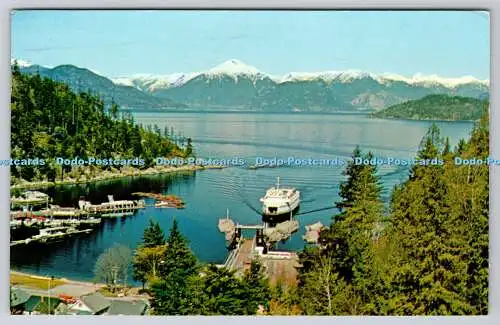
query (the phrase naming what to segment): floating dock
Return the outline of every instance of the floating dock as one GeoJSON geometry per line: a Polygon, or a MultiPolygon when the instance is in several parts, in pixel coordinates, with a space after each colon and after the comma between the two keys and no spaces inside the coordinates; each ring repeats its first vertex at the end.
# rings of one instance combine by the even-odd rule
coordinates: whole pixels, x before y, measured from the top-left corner
{"type": "MultiPolygon", "coordinates": [[[[11,219],[32,219],[43,218],[51,220],[55,218],[79,219],[88,218],[91,216],[106,217],[112,217],[129,215],[133,215],[134,211],[145,207],[146,205],[144,200],[121,200],[115,201],[112,195],[108,195],[108,202],[95,205],[90,202],[82,200],[78,202],[79,206],[78,208],[70,207],[61,207],[57,205],[47,205],[47,208],[37,211],[29,211],[28,206],[22,211],[11,211],[10,215],[11,219]]],[[[46,194],[42,193],[35,197],[41,197],[46,194]]],[[[33,194],[29,197],[33,198],[33,194]]],[[[46,200],[48,203],[48,195],[46,200]]]]}
{"type": "Polygon", "coordinates": [[[101,223],[101,219],[99,218],[90,217],[85,219],[55,219],[51,220],[46,218],[38,218],[19,220],[21,219],[11,220],[10,225],[11,229],[17,228],[23,225],[28,227],[32,226],[36,226],[38,225],[48,227],[71,226],[75,227],[82,225],[91,225],[89,226],[97,225],[101,223]]]}
{"type": "Polygon", "coordinates": [[[169,193],[168,195],[156,193],[134,192],[133,195],[152,198],[159,201],[155,203],[155,207],[164,208],[173,208],[182,209],[185,207],[185,203],[178,197],[169,193]]]}
{"type": "Polygon", "coordinates": [[[24,244],[28,244],[37,242],[40,243],[46,243],[60,240],[66,237],[69,237],[75,235],[82,234],[86,234],[92,232],[92,229],[77,230],[76,228],[70,227],[56,227],[52,228],[41,229],[39,234],[33,236],[27,239],[14,241],[10,243],[11,247],[24,244]]]}
{"type": "Polygon", "coordinates": [[[296,232],[299,228],[299,222],[296,220],[288,220],[278,224],[274,227],[266,227],[264,230],[264,235],[268,242],[276,242],[285,240],[290,237],[292,233],[296,232]]]}
{"type": "Polygon", "coordinates": [[[94,205],[87,201],[79,201],[80,210],[92,215],[98,215],[102,217],[116,217],[128,215],[133,215],[134,211],[138,209],[144,208],[146,206],[144,200],[123,200],[115,201],[112,195],[108,195],[108,202],[102,203],[98,205],[94,205]]]}
{"type": "Polygon", "coordinates": [[[218,223],[218,227],[219,231],[225,233],[227,241],[231,241],[240,234],[242,229],[262,230],[266,241],[272,243],[282,241],[287,239],[295,232],[299,229],[299,222],[296,220],[287,220],[278,224],[274,227],[270,227],[265,223],[263,224],[247,225],[236,223],[231,219],[229,215],[229,211],[227,211],[226,217],[219,219],[218,223]]]}

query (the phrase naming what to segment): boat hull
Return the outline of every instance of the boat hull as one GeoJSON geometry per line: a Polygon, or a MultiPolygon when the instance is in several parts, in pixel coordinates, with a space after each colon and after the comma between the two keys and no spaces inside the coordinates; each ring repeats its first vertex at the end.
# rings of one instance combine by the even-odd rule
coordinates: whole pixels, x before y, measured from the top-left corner
{"type": "MultiPolygon", "coordinates": [[[[290,219],[290,209],[286,209],[286,210],[277,211],[276,213],[269,213],[263,212],[262,215],[263,221],[269,223],[277,223],[285,221],[290,219]]],[[[300,205],[299,203],[291,210],[292,216],[296,214],[299,209],[300,205]]]]}

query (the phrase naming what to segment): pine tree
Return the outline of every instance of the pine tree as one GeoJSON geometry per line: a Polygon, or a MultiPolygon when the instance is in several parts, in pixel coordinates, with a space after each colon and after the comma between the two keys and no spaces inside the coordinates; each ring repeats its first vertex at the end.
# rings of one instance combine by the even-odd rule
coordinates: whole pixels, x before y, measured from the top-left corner
{"type": "Polygon", "coordinates": [[[222,267],[222,269],[212,264],[204,268],[204,274],[202,278],[202,283],[204,312],[209,315],[242,315],[255,314],[258,309],[253,309],[254,305],[248,305],[247,300],[248,288],[242,280],[235,277],[234,272],[222,267]]]}
{"type": "Polygon", "coordinates": [[[166,244],[167,244],[167,248],[165,256],[165,261],[162,265],[160,273],[162,276],[166,276],[172,272],[177,270],[187,276],[197,272],[197,260],[188,246],[188,242],[182,235],[179,230],[177,220],[174,219],[166,244]]]}
{"type": "Polygon", "coordinates": [[[185,155],[187,156],[191,156],[193,153],[192,139],[190,138],[188,138],[187,141],[187,145],[185,151],[185,155]]]}
{"type": "Polygon", "coordinates": [[[265,275],[263,266],[260,261],[255,259],[251,262],[249,270],[248,269],[244,274],[242,281],[247,287],[248,292],[246,298],[247,313],[251,314],[255,313],[258,309],[261,304],[266,310],[269,308],[269,302],[271,298],[271,294],[268,280],[265,275]]]}
{"type": "Polygon", "coordinates": [[[144,230],[142,247],[146,247],[149,248],[158,246],[163,245],[165,245],[165,235],[158,222],[157,222],[152,219],[150,219],[149,226],[144,230]]]}
{"type": "MultiPolygon", "coordinates": [[[[472,309],[471,314],[483,315],[488,313],[488,280],[489,208],[489,169],[487,165],[468,165],[456,166],[450,163],[450,167],[446,169],[445,176],[448,181],[449,194],[448,199],[451,210],[450,226],[455,230],[454,239],[459,247],[455,253],[466,264],[464,274],[461,278],[460,293],[465,298],[472,309]]],[[[489,137],[488,108],[485,106],[485,113],[483,117],[475,126],[465,150],[459,154],[463,159],[486,159],[489,155],[489,137]]]]}
{"type": "Polygon", "coordinates": [[[187,241],[182,235],[179,230],[177,221],[174,219],[166,244],[167,246],[163,262],[159,269],[159,274],[160,280],[152,284],[152,305],[156,314],[163,315],[181,315],[191,313],[192,309],[188,306],[191,294],[189,285],[191,277],[198,276],[198,262],[188,246],[187,241]]]}
{"type": "Polygon", "coordinates": [[[325,251],[331,254],[338,271],[349,283],[364,267],[366,260],[365,252],[377,235],[377,229],[381,227],[383,208],[383,203],[380,197],[381,191],[381,186],[376,175],[377,169],[376,165],[356,164],[356,159],[371,160],[374,156],[370,153],[363,155],[357,146],[353,153],[352,160],[348,164],[344,173],[348,177],[340,186],[340,193],[341,201],[336,204],[342,212],[336,216],[330,228],[321,234],[321,243],[326,246],[325,251]]]}

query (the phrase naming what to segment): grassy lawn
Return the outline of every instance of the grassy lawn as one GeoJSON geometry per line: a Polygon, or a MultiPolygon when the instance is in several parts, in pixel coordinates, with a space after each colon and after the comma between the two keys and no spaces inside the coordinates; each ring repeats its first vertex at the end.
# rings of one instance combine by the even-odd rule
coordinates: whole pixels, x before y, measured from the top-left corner
{"type": "MultiPolygon", "coordinates": [[[[47,290],[49,287],[49,280],[50,279],[36,276],[32,276],[10,273],[10,285],[19,285],[38,289],[47,290]]],[[[67,283],[64,281],[56,278],[50,281],[50,287],[52,288],[67,283]]]]}
{"type": "Polygon", "coordinates": [[[104,287],[100,289],[97,291],[103,295],[103,296],[108,297],[117,297],[119,292],[117,289],[115,292],[112,292],[108,287],[104,287]]]}

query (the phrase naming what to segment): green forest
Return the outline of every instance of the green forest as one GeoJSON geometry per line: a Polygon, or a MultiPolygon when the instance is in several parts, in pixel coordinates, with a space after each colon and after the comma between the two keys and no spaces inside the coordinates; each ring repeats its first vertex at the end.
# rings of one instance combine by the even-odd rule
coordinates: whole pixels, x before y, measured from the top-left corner
{"type": "MultiPolygon", "coordinates": [[[[393,189],[388,212],[381,198],[381,189],[376,166],[348,164],[344,172],[345,181],[340,184],[339,192],[341,199],[337,204],[339,213],[332,217],[331,225],[321,232],[319,244],[305,247],[299,254],[300,259],[299,274],[296,285],[270,285],[263,267],[257,258],[240,278],[225,268],[199,262],[190,249],[187,241],[182,235],[175,220],[167,238],[157,222],[152,220],[144,232],[143,241],[133,253],[129,252],[133,267],[134,279],[143,283],[143,287],[151,296],[152,313],[156,315],[247,315],[256,314],[279,315],[483,315],[488,313],[488,254],[489,170],[487,165],[454,165],[453,156],[487,158],[489,145],[488,113],[476,124],[468,141],[462,140],[452,150],[448,140],[441,137],[439,129],[433,125],[422,140],[417,158],[422,159],[441,158],[445,165],[416,165],[411,168],[407,180],[393,189]]],[[[96,276],[111,283],[116,283],[101,266],[107,263],[97,261],[96,276]]],[[[373,155],[355,148],[352,158],[361,157],[370,159],[373,155]]],[[[119,251],[120,247],[109,248],[119,251]]]]}
{"type": "MultiPolygon", "coordinates": [[[[35,181],[60,179],[62,174],[71,170],[73,166],[60,166],[55,164],[54,157],[71,158],[77,157],[85,159],[89,157],[104,159],[132,159],[140,156],[146,164],[136,167],[145,168],[152,166],[156,157],[183,156],[187,154],[188,148],[183,149],[170,139],[174,131],[167,128],[160,130],[157,126],[145,128],[135,123],[130,113],[121,113],[117,104],[111,103],[108,108],[104,101],[98,97],[86,92],[74,93],[67,85],[36,74],[32,76],[20,73],[18,65],[14,65],[12,72],[11,101],[11,159],[45,159],[47,163],[43,165],[20,165],[11,167],[11,182],[21,179],[28,181],[35,181]]],[[[112,166],[102,166],[104,170],[112,166]]]]}
{"type": "MultiPolygon", "coordinates": [[[[321,234],[321,247],[307,248],[301,255],[302,265],[298,289],[298,303],[305,314],[337,315],[482,315],[488,313],[488,234],[489,198],[489,168],[485,165],[456,166],[453,161],[454,156],[484,158],[488,157],[489,139],[488,114],[485,113],[474,129],[468,141],[460,141],[456,148],[452,150],[447,139],[442,138],[438,129],[434,124],[428,131],[421,143],[417,159],[444,159],[444,165],[416,166],[411,167],[407,180],[393,189],[388,214],[384,213],[375,166],[357,166],[350,163],[345,172],[347,179],[339,188],[342,201],[337,204],[341,214],[336,215],[330,227],[321,234]]],[[[354,157],[362,155],[359,150],[354,150],[354,157]]]]}
{"type": "Polygon", "coordinates": [[[480,119],[483,112],[483,108],[487,101],[469,97],[453,96],[442,94],[433,94],[417,100],[410,100],[400,104],[393,105],[385,109],[379,111],[372,114],[373,117],[402,119],[423,120],[469,120],[474,121],[480,119]]]}

